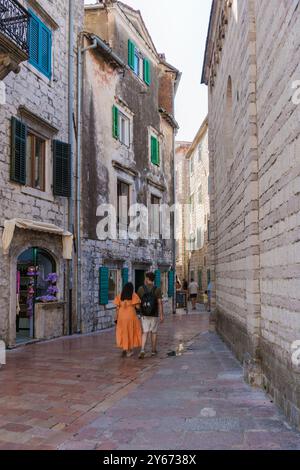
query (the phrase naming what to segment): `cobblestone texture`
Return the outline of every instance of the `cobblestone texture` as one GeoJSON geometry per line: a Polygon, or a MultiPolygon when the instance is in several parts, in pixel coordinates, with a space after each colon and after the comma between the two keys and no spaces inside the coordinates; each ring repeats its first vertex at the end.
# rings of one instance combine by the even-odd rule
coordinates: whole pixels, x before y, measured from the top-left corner
{"type": "Polygon", "coordinates": [[[188,316],[179,313],[167,319],[160,332],[159,356],[139,361],[136,356],[130,359],[122,359],[114,346],[114,330],[85,336],[65,338],[33,345],[9,352],[7,367],[0,369],[0,449],[156,449],[300,449],[300,434],[290,428],[275,406],[261,390],[253,389],[243,382],[242,369],[232,354],[214,332],[209,331],[207,314],[199,311],[188,316]],[[186,351],[180,356],[168,358],[167,353],[175,349],[182,340],[186,351]]]}

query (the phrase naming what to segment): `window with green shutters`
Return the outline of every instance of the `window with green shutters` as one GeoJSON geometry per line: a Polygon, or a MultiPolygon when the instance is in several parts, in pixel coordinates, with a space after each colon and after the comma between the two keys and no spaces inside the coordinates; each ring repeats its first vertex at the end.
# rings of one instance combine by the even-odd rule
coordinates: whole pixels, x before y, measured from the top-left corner
{"type": "Polygon", "coordinates": [[[28,36],[29,48],[29,62],[38,70],[50,79],[51,78],[52,46],[52,33],[50,29],[30,10],[30,19],[28,36]]]}
{"type": "Polygon", "coordinates": [[[22,122],[16,118],[12,117],[11,124],[11,162],[10,177],[12,181],[25,185],[26,183],[26,152],[27,130],[27,126],[22,122]]]}
{"type": "Polygon", "coordinates": [[[109,288],[109,268],[107,267],[101,267],[99,270],[99,304],[102,305],[107,305],[109,300],[108,296],[109,288]]]}
{"type": "Polygon", "coordinates": [[[160,164],[160,144],[158,139],[152,135],[151,138],[151,161],[154,165],[159,166],[160,164]]]}
{"type": "Polygon", "coordinates": [[[54,195],[59,196],[66,197],[70,197],[71,191],[71,149],[69,144],[57,140],[53,140],[53,191],[54,195]]]}
{"type": "Polygon", "coordinates": [[[151,83],[151,74],[150,63],[148,59],[144,58],[143,65],[144,63],[144,72],[143,70],[144,81],[149,87],[151,83]]]}
{"type": "Polygon", "coordinates": [[[150,87],[151,81],[151,68],[149,60],[143,56],[142,52],[138,49],[133,41],[130,38],[128,41],[128,65],[138,77],[142,80],[150,87]]]}

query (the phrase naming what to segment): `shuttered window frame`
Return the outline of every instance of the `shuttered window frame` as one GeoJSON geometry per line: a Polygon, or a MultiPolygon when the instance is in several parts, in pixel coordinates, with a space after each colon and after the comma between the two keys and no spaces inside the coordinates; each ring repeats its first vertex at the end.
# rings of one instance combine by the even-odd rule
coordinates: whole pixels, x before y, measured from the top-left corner
{"type": "Polygon", "coordinates": [[[134,66],[135,60],[134,58],[135,54],[135,46],[134,42],[129,39],[128,42],[128,64],[131,69],[134,70],[134,66]]]}
{"type": "Polygon", "coordinates": [[[26,162],[27,140],[27,125],[21,121],[14,117],[11,117],[11,154],[10,173],[10,177],[11,181],[24,185],[26,184],[26,162]]]}
{"type": "Polygon", "coordinates": [[[168,273],[168,297],[170,298],[174,297],[174,288],[175,278],[175,274],[174,270],[170,270],[168,273]]]}
{"type": "Polygon", "coordinates": [[[71,146],[68,144],[54,139],[53,144],[53,194],[56,196],[67,197],[71,197],[71,146]]]}
{"type": "Polygon", "coordinates": [[[124,289],[124,286],[128,283],[129,279],[129,269],[125,267],[125,268],[122,269],[122,286],[124,289]]]}
{"type": "Polygon", "coordinates": [[[160,270],[156,270],[155,273],[155,287],[157,288],[161,288],[161,272],[160,270]]]}
{"type": "Polygon", "coordinates": [[[50,80],[52,75],[52,32],[30,9],[29,11],[30,17],[28,38],[29,42],[29,63],[34,66],[37,70],[43,74],[50,80]]]}
{"type": "Polygon", "coordinates": [[[144,82],[149,86],[151,85],[151,74],[150,61],[146,58],[144,58],[143,61],[144,70],[143,71],[144,82]]]}
{"type": "Polygon", "coordinates": [[[99,304],[104,306],[108,305],[109,301],[108,299],[109,295],[108,296],[109,290],[109,268],[107,267],[100,267],[99,270],[99,304]]]}
{"type": "Polygon", "coordinates": [[[153,135],[152,134],[150,140],[150,144],[151,162],[156,166],[160,166],[160,144],[158,138],[153,135]]]}
{"type": "Polygon", "coordinates": [[[114,105],[113,104],[112,113],[112,130],[113,138],[117,139],[118,141],[119,137],[119,109],[114,105]]]}

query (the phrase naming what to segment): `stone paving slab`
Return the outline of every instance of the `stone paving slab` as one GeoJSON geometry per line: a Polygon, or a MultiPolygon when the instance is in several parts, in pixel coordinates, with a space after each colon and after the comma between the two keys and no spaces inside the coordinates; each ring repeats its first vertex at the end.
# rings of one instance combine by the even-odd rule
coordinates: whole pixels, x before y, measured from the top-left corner
{"type": "Polygon", "coordinates": [[[241,367],[226,346],[215,333],[210,332],[207,313],[200,312],[190,315],[180,314],[168,318],[161,329],[159,343],[160,354],[155,358],[147,357],[143,362],[135,357],[123,360],[114,345],[114,330],[83,336],[70,337],[44,343],[37,343],[8,352],[8,365],[0,370],[0,449],[55,449],[140,450],[263,449],[300,449],[300,434],[288,426],[284,417],[263,391],[250,388],[244,381],[241,367]],[[181,341],[185,346],[184,354],[170,358],[167,353],[177,348],[181,341]]]}

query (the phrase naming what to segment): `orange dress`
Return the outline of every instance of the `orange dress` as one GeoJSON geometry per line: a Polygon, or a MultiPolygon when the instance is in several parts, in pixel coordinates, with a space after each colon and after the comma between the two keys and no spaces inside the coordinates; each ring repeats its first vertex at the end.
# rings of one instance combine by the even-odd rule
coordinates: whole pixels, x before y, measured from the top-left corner
{"type": "Polygon", "coordinates": [[[141,325],[140,321],[137,316],[135,307],[141,303],[141,301],[138,295],[134,293],[132,299],[133,300],[129,300],[121,301],[121,295],[117,296],[113,303],[119,308],[117,321],[116,334],[116,342],[118,347],[123,349],[127,351],[131,350],[135,348],[141,347],[142,343],[142,332],[141,325]]]}

